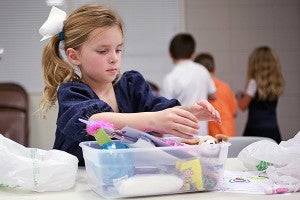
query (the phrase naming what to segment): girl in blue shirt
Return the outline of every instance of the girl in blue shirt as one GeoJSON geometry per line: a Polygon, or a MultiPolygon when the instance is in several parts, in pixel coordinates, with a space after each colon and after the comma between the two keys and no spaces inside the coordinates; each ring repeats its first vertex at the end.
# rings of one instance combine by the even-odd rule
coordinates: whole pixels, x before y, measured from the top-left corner
{"type": "Polygon", "coordinates": [[[77,119],[81,118],[93,120],[104,120],[114,125],[115,130],[127,126],[147,132],[156,132],[162,134],[170,134],[185,138],[192,138],[191,134],[197,134],[199,129],[198,120],[215,120],[220,122],[220,115],[205,99],[189,106],[181,106],[175,98],[170,100],[160,96],[154,96],[150,87],[139,72],[135,71],[121,72],[121,64],[123,44],[123,24],[121,18],[112,10],[96,3],[82,6],[69,15],[67,19],[63,21],[61,32],[52,36],[46,45],[43,52],[42,64],[45,82],[44,92],[40,107],[44,113],[58,101],[59,108],[54,148],[66,151],[78,157],[80,165],[84,165],[82,151],[79,145],[81,141],[95,140],[85,132],[85,125],[77,119]],[[64,45],[64,52],[68,62],[66,62],[60,54],[59,47],[62,41],[64,45]],[[75,65],[81,72],[76,74],[75,65]]]}

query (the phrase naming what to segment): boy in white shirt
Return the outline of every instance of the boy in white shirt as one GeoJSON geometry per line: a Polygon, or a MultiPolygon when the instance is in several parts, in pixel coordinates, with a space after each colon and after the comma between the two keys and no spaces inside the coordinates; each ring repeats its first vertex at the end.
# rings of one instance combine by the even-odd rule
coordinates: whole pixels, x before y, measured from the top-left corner
{"type": "MultiPolygon", "coordinates": [[[[168,74],[166,76],[163,82],[162,90],[161,94],[167,98],[174,98],[178,100],[182,105],[189,105],[193,103],[197,102],[202,99],[210,100],[215,99],[216,88],[207,69],[203,66],[192,61],[195,55],[195,51],[196,43],[194,39],[191,34],[185,33],[180,33],[175,36],[171,41],[169,48],[170,55],[174,64],[173,70],[168,74]]],[[[199,135],[208,135],[207,121],[200,121],[200,128],[199,135]]]]}

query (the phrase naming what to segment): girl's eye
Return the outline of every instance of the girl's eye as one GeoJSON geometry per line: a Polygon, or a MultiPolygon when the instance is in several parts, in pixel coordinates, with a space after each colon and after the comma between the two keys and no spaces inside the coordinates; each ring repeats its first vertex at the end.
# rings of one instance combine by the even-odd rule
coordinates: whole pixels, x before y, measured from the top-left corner
{"type": "Polygon", "coordinates": [[[108,51],[106,50],[98,50],[96,51],[100,54],[104,54],[108,51]]]}

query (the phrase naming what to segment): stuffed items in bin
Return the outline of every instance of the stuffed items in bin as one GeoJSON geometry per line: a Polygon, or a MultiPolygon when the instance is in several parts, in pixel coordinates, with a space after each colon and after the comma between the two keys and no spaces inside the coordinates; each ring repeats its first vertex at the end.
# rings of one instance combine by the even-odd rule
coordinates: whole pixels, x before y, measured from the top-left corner
{"type": "Polygon", "coordinates": [[[211,144],[215,144],[225,141],[223,142],[227,142],[228,140],[228,136],[227,136],[223,134],[218,134],[214,137],[209,135],[196,137],[192,139],[182,139],[182,141],[181,142],[186,144],[195,145],[199,145],[204,143],[211,144]]]}
{"type": "Polygon", "coordinates": [[[203,147],[203,156],[213,156],[218,154],[220,148],[214,144],[217,144],[221,142],[227,142],[229,137],[223,134],[218,134],[214,137],[209,135],[203,136],[199,136],[192,139],[182,139],[182,141],[181,142],[186,144],[193,145],[205,145],[205,147],[203,147]]]}

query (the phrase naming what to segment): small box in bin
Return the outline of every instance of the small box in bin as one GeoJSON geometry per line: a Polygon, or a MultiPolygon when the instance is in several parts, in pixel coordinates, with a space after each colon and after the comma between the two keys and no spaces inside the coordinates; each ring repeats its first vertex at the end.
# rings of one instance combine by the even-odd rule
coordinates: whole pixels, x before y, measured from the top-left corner
{"type": "Polygon", "coordinates": [[[94,191],[105,198],[117,198],[168,194],[215,190],[221,189],[221,185],[224,172],[224,167],[227,157],[229,144],[225,142],[214,144],[189,145],[166,147],[140,148],[117,149],[111,150],[99,149],[99,145],[94,141],[80,142],[83,152],[88,180],[89,184],[94,191]]]}

